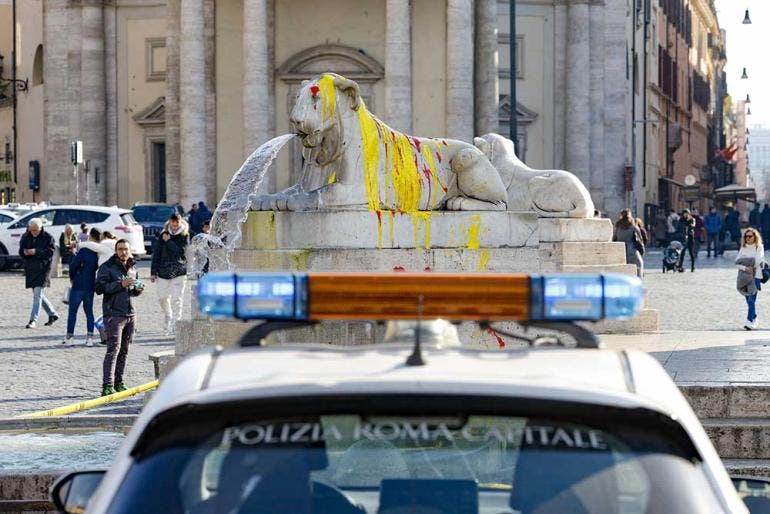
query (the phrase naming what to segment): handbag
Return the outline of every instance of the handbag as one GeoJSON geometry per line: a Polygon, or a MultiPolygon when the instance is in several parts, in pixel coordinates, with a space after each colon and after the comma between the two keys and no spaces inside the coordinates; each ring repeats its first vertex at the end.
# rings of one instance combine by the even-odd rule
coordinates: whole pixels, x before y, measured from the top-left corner
{"type": "Polygon", "coordinates": [[[66,286],[63,294],[62,301],[65,305],[69,304],[69,300],[71,288],[70,286],[66,286]]]}
{"type": "Polygon", "coordinates": [[[634,233],[634,238],[633,240],[634,246],[637,252],[639,252],[642,257],[645,253],[645,245],[640,239],[637,233],[635,231],[634,233]]]}
{"type": "Polygon", "coordinates": [[[761,269],[762,273],[762,278],[760,279],[761,283],[767,283],[770,279],[770,268],[768,268],[767,264],[763,264],[761,269]]]}

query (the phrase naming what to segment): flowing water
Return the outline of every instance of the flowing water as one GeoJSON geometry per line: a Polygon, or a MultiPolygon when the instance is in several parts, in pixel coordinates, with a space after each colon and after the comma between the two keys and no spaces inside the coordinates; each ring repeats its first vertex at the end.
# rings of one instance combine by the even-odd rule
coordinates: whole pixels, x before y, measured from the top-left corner
{"type": "Polygon", "coordinates": [[[123,433],[107,432],[63,432],[57,433],[46,432],[42,433],[20,433],[0,434],[0,473],[23,471],[62,471],[92,469],[106,469],[109,465],[124,439],[123,433]]]}
{"type": "Polygon", "coordinates": [[[192,241],[192,276],[197,278],[201,275],[206,262],[208,261],[210,270],[224,271],[232,269],[232,254],[242,239],[241,226],[246,221],[254,196],[268,169],[277,156],[283,146],[296,136],[295,134],[286,134],[272,139],[259,147],[249,156],[231,180],[225,193],[212,216],[210,234],[197,234],[192,241]]]}

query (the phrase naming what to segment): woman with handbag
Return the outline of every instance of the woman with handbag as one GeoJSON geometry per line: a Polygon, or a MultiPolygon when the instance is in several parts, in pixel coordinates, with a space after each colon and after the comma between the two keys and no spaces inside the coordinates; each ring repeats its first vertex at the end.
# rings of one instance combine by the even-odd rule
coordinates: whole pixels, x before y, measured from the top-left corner
{"type": "Polygon", "coordinates": [[[743,327],[747,330],[754,330],[758,328],[756,309],[756,301],[763,279],[763,270],[767,265],[765,258],[763,243],[759,232],[753,228],[747,228],[743,235],[740,249],[735,261],[739,270],[737,282],[738,291],[745,297],[748,310],[747,319],[743,327]]]}
{"type": "Polygon", "coordinates": [[[644,266],[643,260],[644,244],[641,232],[634,219],[629,209],[622,209],[614,228],[613,241],[624,242],[626,253],[626,263],[631,264],[635,264],[637,268],[637,274],[640,278],[643,276],[644,266]]]}
{"type": "Polygon", "coordinates": [[[695,261],[697,254],[694,249],[695,247],[696,221],[689,209],[683,209],[680,217],[677,223],[676,239],[682,242],[684,249],[680,254],[678,265],[678,272],[684,272],[683,266],[685,254],[685,250],[689,252],[691,263],[691,272],[694,272],[695,261]]]}

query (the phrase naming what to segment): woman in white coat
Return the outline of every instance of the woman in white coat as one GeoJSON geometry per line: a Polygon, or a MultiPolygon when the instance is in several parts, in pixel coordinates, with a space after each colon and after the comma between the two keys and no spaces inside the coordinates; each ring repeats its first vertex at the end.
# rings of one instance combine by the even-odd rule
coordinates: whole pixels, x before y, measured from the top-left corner
{"type": "MultiPolygon", "coordinates": [[[[753,275],[757,291],[761,290],[762,267],[766,265],[763,244],[760,234],[754,228],[747,228],[743,235],[741,246],[736,259],[736,263],[740,271],[750,273],[753,275]],[[753,264],[747,265],[743,264],[748,258],[750,263],[753,259],[753,264]],[[738,265],[738,261],[743,262],[738,265]]],[[[757,292],[745,296],[748,309],[747,318],[744,328],[748,330],[753,330],[758,328],[756,309],[757,292]]]]}

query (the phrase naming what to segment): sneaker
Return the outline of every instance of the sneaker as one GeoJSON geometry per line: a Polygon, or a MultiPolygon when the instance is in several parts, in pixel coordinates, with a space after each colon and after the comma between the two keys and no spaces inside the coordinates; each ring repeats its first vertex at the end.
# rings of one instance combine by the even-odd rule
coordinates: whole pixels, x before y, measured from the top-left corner
{"type": "Polygon", "coordinates": [[[50,316],[49,317],[48,321],[43,325],[47,326],[50,326],[56,321],[59,319],[59,316],[55,314],[54,314],[50,316]]]}
{"type": "Polygon", "coordinates": [[[65,336],[62,342],[63,345],[69,345],[74,344],[74,340],[73,336],[65,336]]]}
{"type": "Polygon", "coordinates": [[[99,344],[100,345],[106,346],[107,344],[107,340],[100,339],[99,344]]]}
{"type": "Polygon", "coordinates": [[[752,330],[754,325],[754,322],[747,320],[744,325],[744,329],[748,330],[752,330]]]}
{"type": "Polygon", "coordinates": [[[33,329],[37,327],[37,322],[33,320],[31,322],[30,320],[26,326],[27,329],[33,329]]]}
{"type": "Polygon", "coordinates": [[[751,323],[751,329],[754,330],[758,329],[759,325],[758,324],[758,319],[755,318],[751,323]]]}
{"type": "Polygon", "coordinates": [[[101,394],[101,396],[107,396],[115,393],[116,392],[112,385],[105,385],[107,386],[103,386],[101,394]]]}
{"type": "Polygon", "coordinates": [[[115,392],[122,392],[127,390],[127,387],[122,383],[117,383],[114,388],[115,392]]]}
{"type": "Polygon", "coordinates": [[[90,347],[94,346],[93,337],[92,335],[88,335],[86,336],[85,345],[86,347],[90,347]]]}

